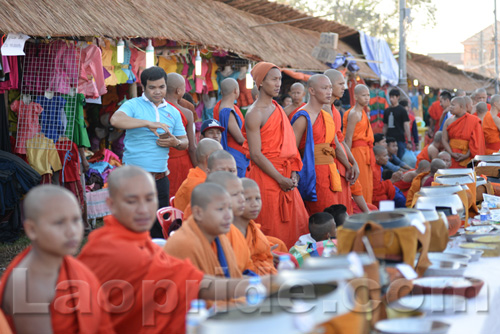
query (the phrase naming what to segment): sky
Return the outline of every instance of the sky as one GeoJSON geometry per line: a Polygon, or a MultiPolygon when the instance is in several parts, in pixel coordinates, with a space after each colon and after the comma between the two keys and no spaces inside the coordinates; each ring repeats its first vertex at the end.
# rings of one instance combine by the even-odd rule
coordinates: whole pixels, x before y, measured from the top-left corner
{"type": "MultiPolygon", "coordinates": [[[[448,53],[463,52],[463,46],[461,43],[468,38],[494,23],[494,16],[493,12],[495,0],[433,0],[436,7],[436,25],[432,27],[419,24],[425,18],[413,15],[414,21],[408,32],[407,40],[407,44],[410,51],[423,54],[434,53],[448,53]]],[[[500,20],[500,0],[497,3],[497,19],[500,20]]]]}

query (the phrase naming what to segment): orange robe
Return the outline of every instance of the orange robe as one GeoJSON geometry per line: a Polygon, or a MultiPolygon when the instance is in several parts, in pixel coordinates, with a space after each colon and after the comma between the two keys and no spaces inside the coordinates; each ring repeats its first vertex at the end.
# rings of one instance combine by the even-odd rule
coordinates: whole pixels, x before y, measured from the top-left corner
{"type": "Polygon", "coordinates": [[[391,180],[382,180],[381,166],[375,163],[376,164],[372,164],[373,176],[373,204],[378,207],[380,201],[385,200],[393,200],[396,194],[396,190],[391,180]]]}
{"type": "Polygon", "coordinates": [[[189,170],[187,177],[182,183],[175,195],[174,203],[174,207],[182,211],[184,211],[190,202],[192,192],[196,186],[206,181],[206,174],[203,170],[198,167],[189,170]]]}
{"type": "Polygon", "coordinates": [[[166,254],[161,247],[153,243],[149,235],[149,231],[141,233],[134,232],[126,228],[114,216],[107,216],[104,220],[104,227],[94,231],[90,234],[87,243],[82,250],[79,257],[97,276],[104,285],[108,284],[106,296],[112,305],[121,305],[127,286],[133,288],[127,292],[134,298],[127,301],[129,306],[120,312],[111,313],[112,322],[117,333],[183,333],[185,329],[185,315],[187,311],[186,306],[198,296],[199,284],[205,275],[193,266],[188,260],[183,261],[166,254]],[[154,293],[158,290],[163,293],[154,293]]]}
{"type": "MultiPolygon", "coordinates": [[[[258,167],[252,160],[246,176],[257,182],[260,189],[262,201],[262,210],[255,222],[261,224],[263,234],[274,236],[284,241],[287,247],[292,247],[299,236],[308,232],[308,215],[298,189],[286,192],[282,191],[278,183],[258,167]]],[[[290,178],[292,171],[298,171],[302,168],[302,164],[292,127],[285,113],[279,104],[274,101],[275,109],[261,129],[261,150],[263,154],[283,176],[290,178]]],[[[244,148],[248,149],[248,141],[244,142],[244,148]]],[[[246,137],[246,129],[242,132],[246,137]]]]}
{"type": "MultiPolygon", "coordinates": [[[[363,196],[363,192],[361,183],[360,182],[358,178],[354,184],[350,186],[350,191],[351,189],[352,196],[363,196]]],[[[363,212],[359,207],[356,202],[352,198],[351,203],[353,210],[353,214],[359,213],[363,213],[363,212]]],[[[378,207],[370,203],[366,203],[367,206],[370,211],[377,211],[378,207]]]]}
{"type": "MultiPolygon", "coordinates": [[[[366,202],[371,204],[373,196],[373,186],[374,188],[371,166],[375,164],[374,160],[375,160],[372,149],[373,147],[374,137],[370,122],[365,112],[362,112],[362,119],[357,123],[354,131],[352,140],[351,151],[358,165],[360,171],[359,180],[362,185],[363,196],[366,202]]],[[[345,112],[343,120],[344,130],[344,137],[347,129],[348,116],[354,107],[345,112]]]]}
{"type": "Polygon", "coordinates": [[[270,248],[277,244],[279,246],[274,250],[280,252],[288,253],[288,249],[284,243],[283,241],[278,238],[266,235],[266,239],[268,240],[270,248]]]}
{"type": "MultiPolygon", "coordinates": [[[[228,146],[244,154],[246,154],[245,150],[243,149],[242,145],[238,144],[231,134],[229,133],[228,129],[224,129],[227,133],[227,142],[228,146]]],[[[221,101],[218,101],[213,110],[213,118],[219,121],[219,117],[220,105],[221,101]]],[[[244,117],[241,111],[238,106],[234,105],[233,110],[237,113],[240,118],[242,122],[242,126],[241,129],[243,129],[245,125],[244,121],[244,117]]]]}
{"type": "Polygon", "coordinates": [[[254,266],[254,270],[258,275],[276,274],[277,270],[274,268],[273,259],[268,239],[265,236],[260,229],[260,225],[256,224],[252,219],[248,224],[246,236],[246,241],[251,253],[251,258],[254,266]]]}
{"type": "Polygon", "coordinates": [[[428,108],[428,112],[431,118],[435,120],[435,124],[434,133],[438,131],[439,131],[440,125],[439,121],[444,110],[441,106],[439,99],[438,100],[433,102],[431,106],[428,108]]]}
{"type": "Polygon", "coordinates": [[[195,108],[193,104],[187,100],[183,98],[182,97],[179,101],[179,105],[191,111],[192,112],[194,121],[197,121],[199,118],[196,112],[195,108]]]}
{"type": "MultiPolygon", "coordinates": [[[[304,200],[305,205],[309,215],[319,212],[323,212],[324,209],[334,204],[339,204],[339,199],[342,195],[341,177],[340,176],[333,158],[331,164],[318,164],[315,151],[315,164],[316,182],[315,188],[317,197],[317,201],[310,201],[304,200]]],[[[327,145],[329,150],[333,150],[333,155],[335,155],[335,125],[330,114],[322,110],[312,126],[314,145],[327,145]]],[[[306,147],[306,132],[305,131],[298,149],[302,152],[306,147]]]]}
{"type": "Polygon", "coordinates": [[[424,177],[430,174],[430,172],[425,172],[417,175],[413,180],[410,188],[407,193],[406,198],[406,207],[410,208],[412,205],[413,199],[415,194],[419,191],[422,186],[422,182],[424,177]]]}
{"type": "Polygon", "coordinates": [[[500,150],[500,132],[494,121],[490,112],[487,112],[484,117],[482,124],[485,140],[485,146],[486,144],[485,153],[488,155],[492,154],[500,150]]]}
{"type": "MultiPolygon", "coordinates": [[[[108,314],[98,303],[98,295],[101,284],[95,274],[86,266],[78,260],[70,256],[65,256],[61,265],[55,289],[55,293],[54,300],[50,303],[49,307],[52,329],[54,334],[74,333],[114,333],[112,325],[108,314]]],[[[24,258],[28,255],[32,248],[30,246],[14,258],[2,276],[2,284],[0,284],[0,304],[4,298],[5,286],[8,278],[24,258]]],[[[6,315],[7,322],[9,323],[12,332],[16,332],[12,316],[6,315]]],[[[0,323],[0,330],[3,328],[0,323]]]]}
{"type": "MultiPolygon", "coordinates": [[[[335,157],[335,161],[340,178],[342,192],[338,194],[337,199],[337,204],[342,204],[346,206],[347,212],[350,216],[353,212],[352,199],[351,186],[349,182],[345,178],[346,173],[346,169],[344,165],[335,157]]],[[[336,134],[338,141],[341,145],[342,150],[346,153],[345,147],[341,144],[344,140],[344,135],[341,130],[342,124],[342,119],[340,113],[333,104],[332,106],[332,111],[336,134]]]]}
{"type": "MultiPolygon", "coordinates": [[[[189,170],[193,168],[193,165],[190,158],[188,150],[178,150],[174,148],[170,148],[169,154],[168,165],[170,173],[168,176],[169,182],[170,183],[169,190],[170,194],[176,194],[179,188],[183,181],[187,178],[189,170]]],[[[187,120],[184,114],[179,110],[182,120],[183,124],[186,129],[187,126],[187,120]]]]}
{"type": "Polygon", "coordinates": [[[417,156],[417,160],[416,165],[417,167],[421,160],[426,160],[430,162],[431,162],[430,155],[429,157],[428,149],[430,144],[427,144],[417,156]]]}
{"type": "Polygon", "coordinates": [[[475,155],[485,155],[485,141],[480,119],[475,116],[465,113],[466,114],[457,119],[452,123],[448,125],[447,129],[450,146],[453,152],[465,154],[470,149],[470,155],[469,159],[459,162],[452,158],[452,163],[451,168],[464,168],[475,155]]]}
{"type": "MultiPolygon", "coordinates": [[[[221,277],[225,277],[224,273],[218,258],[215,245],[215,241],[210,244],[191,215],[182,225],[168,240],[164,248],[166,253],[180,259],[188,259],[200,270],[206,274],[221,277]]],[[[218,237],[226,258],[229,272],[231,278],[239,278],[243,276],[238,267],[235,255],[228,239],[225,235],[219,235],[218,237]]]]}
{"type": "Polygon", "coordinates": [[[298,111],[302,109],[302,107],[306,105],[307,104],[303,102],[300,106],[291,112],[288,116],[289,120],[291,121],[293,117],[298,111]]]}
{"type": "Polygon", "coordinates": [[[244,236],[237,227],[232,224],[230,230],[226,235],[226,236],[230,243],[234,253],[239,271],[242,273],[246,270],[251,270],[255,272],[255,268],[251,258],[251,252],[247,243],[244,236]]]}

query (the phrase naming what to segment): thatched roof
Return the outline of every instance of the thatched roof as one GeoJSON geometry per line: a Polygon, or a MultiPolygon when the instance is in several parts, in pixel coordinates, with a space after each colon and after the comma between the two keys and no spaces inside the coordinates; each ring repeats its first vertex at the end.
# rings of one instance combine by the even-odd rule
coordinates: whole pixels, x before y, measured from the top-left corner
{"type": "MultiPolygon", "coordinates": [[[[255,28],[249,27],[274,22],[267,18],[239,10],[222,2],[210,0],[166,0],[162,1],[150,0],[66,0],[62,2],[51,0],[24,0],[20,1],[0,0],[0,33],[18,32],[33,36],[69,36],[82,37],[89,36],[163,38],[181,42],[225,49],[255,60],[266,60],[283,67],[317,70],[326,69],[325,65],[311,56],[312,50],[319,40],[319,32],[301,29],[281,24],[255,28]]],[[[374,76],[366,64],[361,64],[361,75],[374,76]]],[[[353,52],[352,48],[341,42],[338,50],[353,52]]]]}
{"type": "Polygon", "coordinates": [[[408,52],[407,68],[408,78],[412,80],[417,78],[421,85],[426,85],[435,88],[442,88],[451,90],[455,88],[464,90],[469,92],[482,87],[493,89],[492,78],[488,78],[475,73],[461,70],[443,61],[439,60],[424,55],[408,52]]]}
{"type": "Polygon", "coordinates": [[[254,14],[265,17],[274,21],[279,22],[290,21],[285,24],[295,27],[321,32],[334,32],[339,34],[340,39],[357,33],[358,31],[355,29],[337,22],[313,17],[299,11],[289,6],[275,2],[271,2],[267,0],[218,0],[236,8],[254,14]]]}

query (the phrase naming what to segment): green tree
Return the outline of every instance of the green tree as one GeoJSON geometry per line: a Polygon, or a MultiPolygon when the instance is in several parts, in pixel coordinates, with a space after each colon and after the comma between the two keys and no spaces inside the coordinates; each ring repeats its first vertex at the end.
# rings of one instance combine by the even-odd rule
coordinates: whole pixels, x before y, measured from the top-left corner
{"type": "MultiPolygon", "coordinates": [[[[323,17],[352,27],[373,36],[384,38],[392,46],[397,46],[399,27],[399,0],[295,0],[277,0],[278,2],[286,4],[314,16],[330,15],[323,17]]],[[[435,25],[435,13],[436,9],[431,0],[407,0],[407,8],[411,8],[411,16],[422,15],[426,16],[425,24],[435,25]]],[[[411,22],[407,22],[408,29],[417,28],[411,26],[411,22]]]]}

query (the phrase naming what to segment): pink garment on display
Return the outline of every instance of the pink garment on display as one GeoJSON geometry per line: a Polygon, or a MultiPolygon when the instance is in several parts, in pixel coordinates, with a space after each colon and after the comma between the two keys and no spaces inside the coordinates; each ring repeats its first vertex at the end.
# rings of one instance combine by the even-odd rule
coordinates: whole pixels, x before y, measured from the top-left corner
{"type": "Polygon", "coordinates": [[[43,110],[39,103],[32,102],[27,105],[21,100],[16,100],[11,104],[11,108],[18,116],[18,127],[16,144],[15,153],[26,154],[26,141],[32,138],[41,131],[39,120],[39,116],[43,110]]]}
{"type": "Polygon", "coordinates": [[[4,81],[0,83],[0,93],[4,93],[7,90],[14,89],[18,89],[19,87],[18,59],[17,56],[2,56],[2,64],[4,67],[4,72],[7,73],[5,70],[7,67],[9,70],[9,80],[4,81]]]}
{"type": "Polygon", "coordinates": [[[97,98],[107,93],[106,84],[105,86],[104,70],[102,62],[102,54],[100,48],[95,45],[89,45],[81,50],[80,70],[78,84],[78,92],[85,95],[85,97],[93,98],[97,98]]]}
{"type": "Polygon", "coordinates": [[[136,78],[136,83],[141,83],[140,80],[140,76],[142,72],[145,68],[145,62],[146,56],[145,52],[142,52],[133,47],[131,49],[130,47],[131,53],[130,64],[132,68],[132,72],[133,72],[136,78]]]}
{"type": "Polygon", "coordinates": [[[51,67],[50,69],[50,83],[48,89],[54,92],[58,92],[62,94],[70,94],[70,87],[75,87],[77,83],[78,73],[78,68],[77,64],[79,51],[74,43],[60,40],[50,43],[51,53],[56,53],[52,63],[46,64],[51,67]]]}

